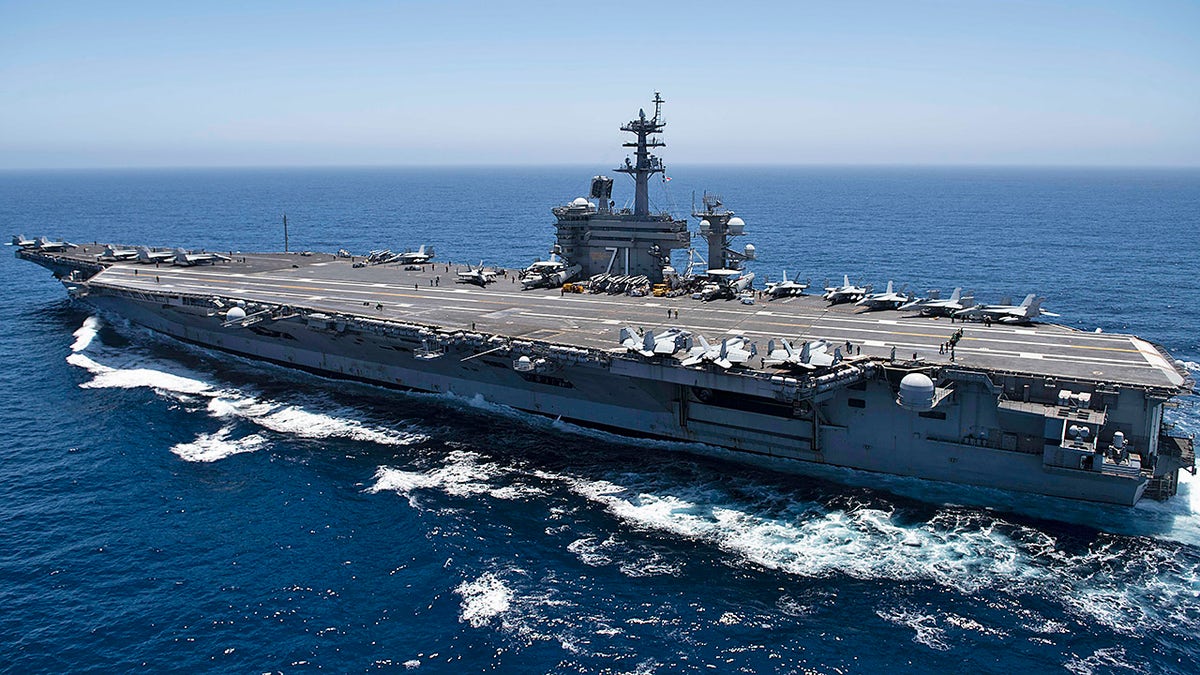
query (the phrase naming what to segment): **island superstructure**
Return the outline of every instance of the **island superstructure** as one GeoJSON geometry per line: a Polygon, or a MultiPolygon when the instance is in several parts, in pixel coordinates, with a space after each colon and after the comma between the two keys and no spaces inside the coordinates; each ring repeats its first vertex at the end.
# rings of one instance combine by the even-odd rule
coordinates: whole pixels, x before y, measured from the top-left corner
{"type": "Polygon", "coordinates": [[[656,93],[654,117],[648,119],[644,110],[640,110],[638,117],[622,126],[620,130],[634,134],[634,140],[623,145],[634,150],[634,156],[614,171],[631,175],[635,185],[633,209],[616,209],[612,198],[613,178],[598,175],[592,179],[589,197],[579,197],[569,204],[555,208],[558,252],[573,264],[580,265],[584,278],[604,273],[646,277],[653,282],[662,281],[663,268],[670,265],[672,251],[687,248],[691,242],[686,220],[677,220],[667,213],[650,213],[649,184],[651,176],[665,172],[663,162],[650,151],[666,145],[657,135],[666,127],[661,115],[662,98],[656,93]]]}
{"type": "MultiPolygon", "coordinates": [[[[481,287],[439,282],[457,268],[439,262],[364,264],[355,256],[320,254],[210,254],[20,239],[17,256],[51,269],[78,301],[187,342],[330,376],[388,386],[482,398],[502,405],[633,435],[693,442],[693,451],[741,457],[785,470],[821,464],[1130,506],[1146,495],[1164,499],[1176,494],[1179,470],[1194,470],[1193,442],[1163,422],[1163,405],[1195,386],[1184,369],[1159,346],[1132,335],[1085,333],[1047,322],[967,323],[896,311],[862,313],[854,304],[830,305],[819,296],[797,295],[767,303],[737,288],[728,301],[703,303],[685,294],[650,295],[632,287],[600,283],[617,275],[658,283],[671,276],[670,252],[691,246],[686,221],[649,212],[648,181],[663,165],[649,151],[662,145],[661,97],[656,96],[653,118],[643,113],[621,128],[634,134],[635,159],[618,169],[635,179],[634,209],[614,209],[611,178],[595,177],[590,194],[554,211],[558,231],[555,270],[578,269],[578,280],[564,285],[523,284],[515,271],[496,270],[481,287]]],[[[706,200],[699,235],[709,242],[709,271],[738,277],[753,248],[737,253],[729,243],[746,226],[715,199],[706,200]]]]}

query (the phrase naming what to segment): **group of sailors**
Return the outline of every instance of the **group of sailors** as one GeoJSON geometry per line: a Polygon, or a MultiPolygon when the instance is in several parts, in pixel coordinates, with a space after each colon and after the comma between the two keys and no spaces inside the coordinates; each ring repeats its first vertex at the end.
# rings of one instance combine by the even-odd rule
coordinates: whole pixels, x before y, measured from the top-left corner
{"type": "Polygon", "coordinates": [[[948,354],[950,357],[950,361],[955,361],[955,350],[956,346],[963,336],[964,332],[962,328],[959,328],[956,332],[952,334],[949,340],[939,345],[939,354],[943,355],[948,354]]]}

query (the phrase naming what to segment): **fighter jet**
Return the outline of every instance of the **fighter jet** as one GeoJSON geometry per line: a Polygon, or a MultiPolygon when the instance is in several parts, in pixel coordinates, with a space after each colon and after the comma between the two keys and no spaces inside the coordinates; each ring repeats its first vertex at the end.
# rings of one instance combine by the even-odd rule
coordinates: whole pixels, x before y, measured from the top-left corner
{"type": "Polygon", "coordinates": [[[152,251],[147,247],[143,246],[137,248],[137,262],[143,264],[163,262],[168,262],[174,259],[177,254],[173,251],[152,251]]]}
{"type": "Polygon", "coordinates": [[[49,241],[45,236],[36,238],[34,245],[38,250],[50,252],[57,251],[62,251],[67,249],[77,247],[74,244],[63,241],[49,241]]]}
{"type": "Polygon", "coordinates": [[[184,249],[178,248],[175,252],[173,258],[173,264],[183,266],[192,266],[202,264],[212,264],[221,261],[229,262],[232,258],[216,253],[190,253],[184,249]]]}
{"type": "Polygon", "coordinates": [[[12,245],[22,248],[28,248],[33,246],[37,243],[36,240],[31,239],[27,239],[22,235],[14,235],[12,238],[12,245]]]}
{"type": "Polygon", "coordinates": [[[482,259],[477,269],[468,265],[468,271],[459,271],[457,274],[457,282],[473,284],[485,288],[487,284],[495,281],[495,273],[484,270],[482,259]]]}
{"type": "Polygon", "coordinates": [[[100,260],[112,261],[129,260],[137,259],[139,255],[139,251],[135,249],[118,249],[110,245],[106,245],[102,253],[97,256],[100,260]]]}
{"type": "Polygon", "coordinates": [[[809,287],[810,282],[799,283],[799,272],[794,279],[788,277],[786,270],[783,270],[783,280],[766,284],[766,291],[771,299],[800,295],[809,287]]]}
{"type": "Polygon", "coordinates": [[[962,287],[956,287],[949,299],[941,299],[938,291],[931,291],[928,299],[913,299],[897,308],[901,311],[917,310],[921,315],[930,316],[949,316],[956,312],[974,305],[974,299],[973,292],[969,292],[967,296],[962,296],[962,287]]]}
{"type": "Polygon", "coordinates": [[[781,366],[789,368],[812,370],[837,364],[842,360],[841,347],[836,348],[832,354],[828,353],[829,343],[823,340],[813,341],[806,341],[799,352],[795,351],[790,343],[785,338],[779,338],[778,342],[772,339],[768,345],[768,353],[764,358],[764,366],[781,366]]]}
{"type": "Polygon", "coordinates": [[[727,369],[737,365],[742,365],[758,353],[756,343],[747,343],[743,336],[734,336],[723,339],[719,345],[710,345],[702,335],[698,336],[701,345],[692,347],[689,351],[689,356],[681,361],[681,366],[690,366],[705,362],[712,363],[722,368],[727,369]]]}
{"type": "Polygon", "coordinates": [[[848,278],[848,275],[844,275],[843,285],[839,287],[826,287],[823,298],[833,305],[851,302],[855,302],[861,299],[870,292],[872,287],[869,285],[863,287],[851,285],[848,278]]]}
{"type": "Polygon", "coordinates": [[[426,249],[426,245],[421,245],[416,252],[407,251],[398,255],[393,262],[397,262],[401,264],[421,264],[428,263],[434,256],[434,252],[432,248],[426,249]]]}
{"type": "Polygon", "coordinates": [[[621,343],[628,351],[640,354],[646,357],[673,355],[682,349],[691,349],[693,345],[690,332],[675,328],[670,328],[656,335],[652,330],[648,330],[643,334],[639,334],[634,328],[626,327],[620,330],[619,337],[621,343]]]}
{"type": "Polygon", "coordinates": [[[1043,316],[1056,317],[1060,315],[1041,310],[1041,304],[1045,299],[1030,293],[1020,305],[1003,304],[997,305],[979,305],[954,312],[953,316],[968,320],[982,321],[989,319],[995,322],[1021,324],[1030,323],[1033,319],[1043,316]]]}
{"type": "Polygon", "coordinates": [[[900,306],[914,299],[913,296],[900,293],[894,291],[893,281],[889,280],[885,291],[881,293],[872,293],[864,295],[861,299],[856,302],[856,306],[865,307],[867,311],[881,310],[886,309],[896,309],[900,306]]]}

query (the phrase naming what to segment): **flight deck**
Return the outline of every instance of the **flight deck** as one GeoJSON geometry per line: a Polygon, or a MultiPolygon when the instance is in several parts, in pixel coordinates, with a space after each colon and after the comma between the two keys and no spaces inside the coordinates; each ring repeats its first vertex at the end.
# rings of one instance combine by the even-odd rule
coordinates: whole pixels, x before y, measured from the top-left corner
{"type": "MultiPolygon", "coordinates": [[[[782,337],[792,341],[823,339],[850,351],[847,355],[949,365],[952,356],[940,349],[958,329],[964,332],[953,353],[955,365],[997,372],[1101,382],[1175,391],[1187,381],[1172,359],[1153,344],[1130,335],[1082,332],[1056,324],[1011,325],[956,321],[897,311],[865,311],[851,304],[829,306],[818,296],[799,296],[747,305],[736,300],[701,302],[691,298],[564,293],[559,289],[521,290],[516,270],[497,270],[497,281],[484,287],[455,282],[466,266],[441,261],[416,267],[394,264],[355,267],[351,259],[325,254],[233,254],[230,262],[192,266],[115,262],[88,282],[92,286],[218,297],[470,331],[583,348],[624,351],[616,337],[623,326],[659,331],[673,326],[714,341],[740,334],[764,348],[769,339],[782,337]]],[[[47,255],[94,263],[103,246],[93,245],[47,255]]],[[[761,354],[746,365],[763,371],[761,354]]]]}

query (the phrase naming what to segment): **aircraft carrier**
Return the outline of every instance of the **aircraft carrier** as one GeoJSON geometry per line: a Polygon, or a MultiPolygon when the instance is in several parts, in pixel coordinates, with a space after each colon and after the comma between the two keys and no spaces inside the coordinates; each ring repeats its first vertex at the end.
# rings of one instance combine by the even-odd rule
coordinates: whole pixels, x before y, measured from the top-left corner
{"type": "Polygon", "coordinates": [[[211,253],[18,239],[16,256],[48,268],[78,301],[183,341],[329,376],[429,392],[448,392],[631,435],[694,442],[694,451],[739,455],[786,470],[813,463],[1123,505],[1176,494],[1180,470],[1195,472],[1193,439],[1174,432],[1163,419],[1163,406],[1195,387],[1185,370],[1158,345],[1132,335],[1085,333],[1060,325],[975,313],[971,322],[907,311],[865,311],[853,302],[834,304],[824,296],[790,292],[768,302],[741,264],[754,256],[753,248],[732,249],[745,224],[715,199],[706,199],[696,236],[708,242],[706,271],[696,276],[670,267],[672,252],[691,246],[687,221],[649,212],[648,179],[664,167],[651,150],[662,145],[661,97],[651,118],[644,112],[620,128],[633,134],[633,157],[615,170],[635,179],[633,209],[616,209],[609,177],[594,177],[590,195],[556,208],[558,257],[534,280],[521,270],[481,269],[415,254],[211,253]]]}

